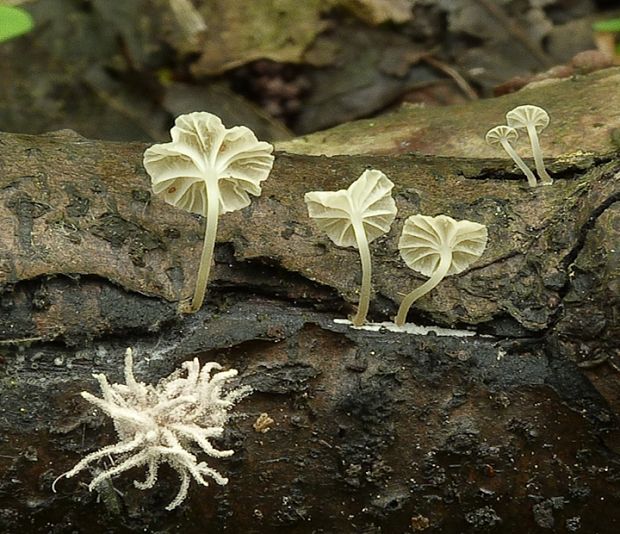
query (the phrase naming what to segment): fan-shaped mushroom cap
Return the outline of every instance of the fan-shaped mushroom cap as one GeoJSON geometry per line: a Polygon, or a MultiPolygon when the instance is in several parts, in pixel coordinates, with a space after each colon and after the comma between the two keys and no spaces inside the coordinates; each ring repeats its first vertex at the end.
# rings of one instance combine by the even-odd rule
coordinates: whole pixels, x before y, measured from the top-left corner
{"type": "Polygon", "coordinates": [[[542,184],[549,185],[553,183],[553,180],[546,170],[544,163],[541,149],[538,138],[538,133],[549,125],[549,116],[545,110],[539,107],[531,105],[522,105],[512,110],[506,114],[507,124],[512,127],[526,129],[530,140],[532,151],[536,166],[536,169],[542,184]]]}
{"type": "Polygon", "coordinates": [[[495,127],[488,131],[485,137],[486,142],[491,145],[495,145],[500,144],[525,175],[531,188],[537,185],[536,178],[532,172],[516,152],[512,146],[512,143],[518,139],[518,134],[517,130],[509,126],[503,125],[495,127]]]}
{"type": "Polygon", "coordinates": [[[457,221],[445,215],[433,217],[421,215],[413,215],[406,220],[398,246],[402,257],[408,267],[426,276],[432,276],[438,267],[442,254],[451,253],[451,263],[446,275],[456,274],[464,270],[472,263],[481,256],[486,246],[488,236],[486,226],[478,223],[466,220],[457,221]]]}
{"type": "Polygon", "coordinates": [[[504,125],[500,125],[495,127],[488,131],[485,137],[486,142],[490,145],[497,145],[501,144],[501,140],[505,140],[512,144],[517,141],[518,137],[518,133],[516,129],[512,127],[504,125]]]}
{"type": "Polygon", "coordinates": [[[218,117],[208,112],[194,112],[177,118],[171,132],[172,141],[164,144],[155,144],[144,152],[144,165],[152,180],[153,191],[167,202],[188,211],[206,216],[208,210],[207,195],[207,180],[216,183],[219,189],[219,214],[244,208],[250,204],[249,194],[257,196],[261,193],[260,183],[268,177],[273,164],[272,146],[268,143],[258,141],[253,132],[244,125],[226,129],[218,117]]]}
{"type": "Polygon", "coordinates": [[[366,170],[348,189],[328,192],[319,191],[306,193],[305,197],[310,217],[315,219],[317,226],[327,234],[336,245],[346,247],[358,247],[353,223],[358,220],[362,223],[369,243],[389,230],[397,211],[391,192],[394,184],[379,170],[366,170]]]}
{"type": "Polygon", "coordinates": [[[538,133],[548,126],[549,122],[549,116],[545,110],[537,106],[531,105],[523,105],[515,108],[506,114],[506,118],[508,126],[517,129],[524,129],[532,125],[538,133]]]}

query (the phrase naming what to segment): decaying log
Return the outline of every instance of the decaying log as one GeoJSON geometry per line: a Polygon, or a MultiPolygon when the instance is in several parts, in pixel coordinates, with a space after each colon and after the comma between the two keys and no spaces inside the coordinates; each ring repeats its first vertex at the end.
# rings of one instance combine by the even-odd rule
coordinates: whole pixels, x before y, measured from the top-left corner
{"type": "Polygon", "coordinates": [[[65,131],[39,136],[0,134],[0,530],[38,532],[352,532],[616,532],[620,524],[620,379],[618,353],[618,253],[620,158],[612,151],[549,160],[554,186],[531,189],[506,160],[400,155],[315,156],[278,153],[274,171],[249,209],[222,216],[212,279],[204,308],[192,317],[179,315],[178,304],[191,295],[202,239],[203,222],[152,197],[141,162],[144,145],[93,141],[65,131]],[[123,475],[93,494],[86,490],[87,474],[59,482],[53,495],[51,482],[86,454],[117,439],[110,421],[79,397],[80,390],[97,391],[92,372],[105,372],[112,381],[122,382],[122,356],[127,345],[136,348],[136,373],[142,381],[155,382],[195,355],[239,369],[241,383],[253,386],[255,393],[240,403],[237,417],[220,443],[237,451],[233,458],[208,460],[231,479],[225,488],[191,486],[189,497],[174,513],[163,510],[179,486],[173,471],[162,471],[156,488],[141,492],[123,475]],[[370,316],[378,322],[391,319],[403,292],[424,281],[401,262],[395,246],[405,218],[412,213],[445,214],[488,224],[489,244],[483,258],[462,274],[448,278],[411,310],[410,321],[444,327],[443,335],[356,330],[332,321],[352,311],[359,282],[358,253],[333,246],[309,221],[302,194],[310,190],[343,188],[368,167],[382,169],[392,181],[399,213],[390,233],[374,244],[374,295],[370,316]],[[274,421],[265,433],[252,426],[263,412],[274,421]]]}

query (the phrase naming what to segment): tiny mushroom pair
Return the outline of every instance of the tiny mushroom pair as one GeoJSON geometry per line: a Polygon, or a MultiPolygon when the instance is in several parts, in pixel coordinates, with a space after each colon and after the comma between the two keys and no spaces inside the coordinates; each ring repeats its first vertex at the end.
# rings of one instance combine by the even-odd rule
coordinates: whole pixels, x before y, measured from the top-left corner
{"type": "MultiPolygon", "coordinates": [[[[353,325],[360,326],[364,324],[369,307],[371,288],[371,260],[369,242],[388,232],[397,212],[391,193],[394,184],[380,170],[366,170],[348,189],[328,192],[322,191],[306,193],[305,198],[310,216],[337,246],[358,248],[360,254],[362,270],[362,282],[357,313],[352,319],[353,325]]],[[[466,220],[457,221],[445,215],[433,217],[417,214],[409,217],[405,222],[398,246],[401,255],[408,267],[430,278],[423,284],[406,295],[400,305],[395,321],[398,327],[405,323],[408,311],[414,302],[437,286],[445,276],[461,272],[480,256],[486,247],[487,237],[487,226],[466,220]]]]}
{"type": "Polygon", "coordinates": [[[507,125],[497,126],[488,131],[485,138],[487,143],[491,145],[501,145],[525,175],[531,188],[538,184],[535,176],[515,150],[513,145],[518,139],[518,130],[525,129],[528,134],[537,172],[543,185],[549,185],[554,182],[545,168],[543,157],[537,134],[547,127],[550,121],[549,116],[545,110],[537,106],[531,105],[523,105],[515,108],[506,114],[507,125]]]}
{"type": "MultiPolygon", "coordinates": [[[[144,153],[144,166],[151,178],[153,191],[169,204],[206,217],[205,236],[193,299],[186,311],[193,313],[199,310],[204,300],[215,244],[219,215],[244,208],[251,203],[249,195],[260,196],[262,183],[268,176],[274,163],[273,148],[269,143],[258,141],[251,129],[241,126],[226,129],[218,117],[206,112],[195,112],[177,117],[171,132],[172,142],[150,146],[144,153]]],[[[397,211],[391,192],[394,184],[379,170],[366,170],[347,190],[309,192],[305,196],[309,214],[338,246],[358,248],[361,257],[362,281],[358,310],[352,322],[356,327],[365,323],[370,301],[372,264],[369,245],[373,240],[389,231],[397,211]]],[[[470,221],[457,221],[445,215],[431,217],[417,214],[409,217],[405,222],[398,246],[405,263],[412,269],[431,278],[404,297],[394,321],[401,327],[413,303],[436,286],[446,276],[461,272],[483,253],[487,240],[486,226],[470,221]]]]}

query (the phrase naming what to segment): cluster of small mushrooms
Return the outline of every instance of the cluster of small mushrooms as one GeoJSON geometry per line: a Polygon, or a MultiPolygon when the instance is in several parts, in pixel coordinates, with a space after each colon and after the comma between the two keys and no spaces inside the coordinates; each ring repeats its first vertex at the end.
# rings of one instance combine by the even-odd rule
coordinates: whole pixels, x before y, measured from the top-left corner
{"type": "MultiPolygon", "coordinates": [[[[136,488],[147,489],[155,485],[160,464],[167,463],[178,473],[181,483],[178,493],[166,509],[173,510],[186,498],[191,478],[206,486],[207,477],[222,485],[229,481],[191,451],[196,443],[205,455],[219,458],[232,455],[234,451],[216,449],[209,441],[222,435],[229,411],[237,401],[251,393],[251,388],[244,386],[223,391],[222,386],[238,373],[234,369],[211,373],[222,368],[214,361],[201,366],[198,359],[184,363],[182,368],[153,386],[138,382],[134,376],[132,349],[127,349],[125,360],[125,384],[110,384],[104,374],[94,375],[102,389],[102,399],[84,391],[81,395],[113,419],[119,441],[87,455],[70,470],[60,475],[52,486],[63,477],[70,478],[105,456],[115,456],[118,463],[94,476],[89,486],[90,491],[114,476],[135,467],[147,466],[147,476],[144,482],[134,481],[136,488]]],[[[250,205],[250,195],[260,196],[262,182],[269,176],[274,160],[271,144],[258,141],[252,131],[243,126],[227,129],[215,114],[196,112],[177,117],[171,132],[172,142],[150,146],[144,153],[144,165],[152,180],[153,191],[168,203],[207,218],[204,244],[193,299],[186,311],[195,312],[201,308],[207,287],[220,215],[250,205]]],[[[358,310],[351,323],[357,327],[365,323],[370,303],[372,262],[369,244],[389,231],[398,211],[391,193],[394,185],[380,170],[368,169],[345,190],[307,192],[305,198],[309,215],[337,246],[357,248],[361,257],[362,280],[358,310]]],[[[416,214],[405,219],[398,247],[406,266],[430,278],[403,298],[395,320],[396,326],[402,326],[413,303],[438,285],[444,277],[461,272],[481,256],[487,244],[487,228],[482,224],[466,220],[458,221],[445,215],[431,216],[416,214]]],[[[521,106],[507,114],[508,125],[494,128],[485,136],[488,142],[501,144],[527,176],[531,186],[536,185],[536,179],[511,146],[517,136],[516,128],[528,129],[537,170],[543,184],[552,183],[545,170],[536,133],[549,123],[548,116],[541,108],[521,106]]]]}
{"type": "MultiPolygon", "coordinates": [[[[258,141],[251,130],[241,125],[227,129],[218,117],[206,112],[195,112],[177,117],[171,132],[172,142],[150,146],[144,153],[144,165],[152,180],[153,192],[170,204],[207,218],[203,250],[193,298],[187,311],[193,313],[199,310],[204,300],[215,243],[219,215],[244,208],[250,204],[250,195],[260,196],[262,183],[268,176],[274,163],[273,148],[269,143],[258,141]]],[[[398,212],[391,192],[394,185],[380,170],[366,170],[346,190],[307,192],[305,198],[309,215],[337,246],[358,248],[361,261],[362,279],[358,309],[351,322],[355,327],[365,324],[370,302],[372,264],[369,243],[388,232],[398,212]]],[[[463,271],[481,256],[487,244],[487,228],[482,224],[465,220],[458,221],[445,215],[431,216],[417,214],[406,218],[398,246],[401,256],[408,267],[428,277],[426,282],[403,297],[395,320],[396,326],[402,326],[413,303],[438,285],[443,278],[463,271]]],[[[543,185],[553,182],[545,169],[537,134],[550,123],[547,113],[537,106],[518,106],[507,114],[507,126],[497,126],[486,134],[487,143],[501,145],[526,175],[531,186],[536,186],[536,178],[511,145],[518,137],[517,129],[527,129],[537,170],[543,185]]]]}
{"type": "Polygon", "coordinates": [[[529,184],[532,188],[538,184],[535,176],[515,150],[513,145],[518,139],[518,130],[527,130],[537,173],[543,185],[550,185],[554,182],[545,168],[538,137],[538,133],[545,129],[549,123],[549,116],[545,110],[537,106],[531,105],[523,105],[515,108],[506,114],[507,125],[499,125],[488,131],[485,138],[487,143],[491,145],[500,144],[527,178],[529,184]]]}
{"type": "MultiPolygon", "coordinates": [[[[369,305],[371,289],[371,262],[369,243],[389,230],[397,212],[396,204],[390,194],[394,185],[380,170],[366,170],[348,189],[330,192],[319,191],[306,193],[305,198],[310,216],[337,246],[354,247],[359,250],[362,268],[362,283],[357,313],[352,320],[353,326],[360,326],[365,323],[369,305]]],[[[461,272],[480,256],[486,247],[487,237],[487,226],[466,220],[457,221],[445,215],[433,217],[418,214],[410,216],[405,222],[398,246],[401,255],[408,267],[430,277],[428,281],[406,295],[401,304],[395,320],[396,326],[402,326],[405,322],[408,311],[415,301],[433,289],[445,276],[461,272]]]]}

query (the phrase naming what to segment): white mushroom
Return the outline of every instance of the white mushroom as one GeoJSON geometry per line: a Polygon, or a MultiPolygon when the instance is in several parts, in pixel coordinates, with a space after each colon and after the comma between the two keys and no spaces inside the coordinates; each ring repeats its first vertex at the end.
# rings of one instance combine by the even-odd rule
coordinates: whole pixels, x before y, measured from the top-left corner
{"type": "Polygon", "coordinates": [[[457,221],[445,215],[433,217],[421,215],[413,215],[406,220],[398,245],[401,255],[408,267],[430,277],[426,282],[406,295],[399,308],[395,321],[397,326],[402,326],[405,322],[409,309],[414,302],[437,286],[444,277],[461,272],[482,255],[487,243],[487,229],[485,225],[466,220],[457,221]]]}
{"type": "Polygon", "coordinates": [[[182,209],[205,216],[207,220],[203,249],[194,294],[189,311],[193,313],[199,310],[202,305],[207,286],[217,232],[218,218],[220,214],[241,209],[249,205],[251,201],[249,195],[259,196],[261,192],[260,184],[267,178],[273,165],[272,144],[258,141],[251,130],[243,126],[226,129],[218,117],[204,111],[178,116],[171,131],[172,142],[153,145],[144,152],[144,166],[151,178],[153,191],[167,202],[182,209]]]}
{"type": "Polygon", "coordinates": [[[517,154],[512,145],[518,138],[518,134],[517,130],[509,126],[501,125],[495,127],[488,131],[485,137],[486,142],[490,145],[495,145],[500,144],[524,174],[527,177],[528,183],[531,187],[535,187],[537,184],[536,178],[532,172],[527,166],[520,156],[517,154]]]}
{"type": "Polygon", "coordinates": [[[389,230],[397,211],[391,192],[394,184],[379,170],[366,170],[348,189],[329,192],[319,191],[305,193],[305,199],[310,217],[314,219],[321,230],[325,232],[336,245],[344,247],[354,247],[359,250],[362,269],[362,282],[357,313],[352,320],[354,325],[359,326],[365,322],[370,300],[372,267],[369,243],[389,230]]]}
{"type": "Polygon", "coordinates": [[[537,172],[543,185],[549,185],[553,183],[552,179],[545,168],[542,153],[539,142],[538,133],[548,126],[549,122],[549,116],[545,110],[539,107],[531,105],[523,105],[515,108],[506,114],[506,118],[508,126],[518,129],[526,129],[529,137],[537,172]]]}

